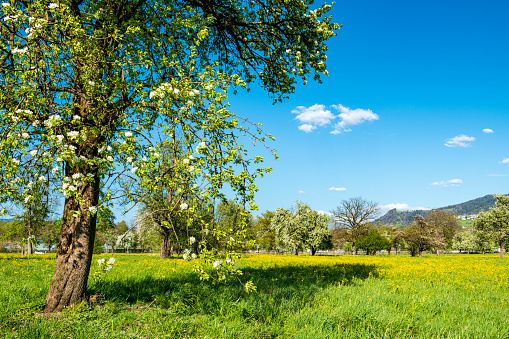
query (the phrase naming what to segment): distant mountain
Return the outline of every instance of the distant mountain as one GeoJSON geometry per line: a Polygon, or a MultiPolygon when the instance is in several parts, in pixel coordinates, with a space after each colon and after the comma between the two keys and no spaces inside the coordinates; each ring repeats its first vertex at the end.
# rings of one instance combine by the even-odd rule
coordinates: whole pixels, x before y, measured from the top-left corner
{"type": "MultiPolygon", "coordinates": [[[[486,211],[493,207],[495,204],[496,199],[491,195],[486,195],[486,196],[467,201],[459,204],[442,207],[437,209],[448,210],[460,215],[468,215],[477,214],[482,210],[486,211]]],[[[375,225],[379,222],[385,225],[393,224],[402,227],[409,225],[415,219],[413,217],[419,214],[423,215],[427,212],[426,210],[404,211],[398,211],[395,209],[390,210],[384,215],[374,221],[375,225]]]]}

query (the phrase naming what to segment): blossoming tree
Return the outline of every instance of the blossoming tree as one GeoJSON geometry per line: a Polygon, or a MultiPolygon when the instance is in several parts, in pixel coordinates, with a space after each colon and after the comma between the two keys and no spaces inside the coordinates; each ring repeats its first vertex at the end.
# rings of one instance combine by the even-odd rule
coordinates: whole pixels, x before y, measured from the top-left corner
{"type": "MultiPolygon", "coordinates": [[[[154,0],[64,0],[52,3],[38,0],[5,0],[0,7],[3,14],[0,30],[0,193],[3,202],[16,198],[16,192],[24,192],[20,199],[30,199],[29,177],[38,177],[49,172],[59,181],[57,188],[65,197],[56,267],[46,301],[46,312],[56,311],[84,299],[90,267],[101,185],[128,171],[135,173],[143,167],[139,165],[145,157],[148,163],[158,155],[152,149],[152,129],[156,124],[167,128],[167,135],[176,130],[183,133],[188,158],[194,152],[199,159],[219,158],[234,164],[251,164],[234,136],[247,132],[246,124],[228,110],[227,93],[229,87],[244,86],[258,79],[265,90],[277,101],[295,90],[296,79],[320,79],[320,74],[326,73],[326,41],[339,26],[324,16],[331,8],[327,4],[310,11],[311,0],[255,0],[249,3],[233,0],[212,1],[204,0],[162,1],[154,0]]],[[[217,183],[224,174],[251,199],[256,188],[250,174],[261,174],[263,169],[250,173],[242,170],[218,174],[217,183]]],[[[265,140],[258,127],[254,125],[253,134],[260,141],[265,140]]],[[[215,268],[228,266],[218,259],[215,268]]],[[[178,164],[177,171],[189,171],[178,164]]],[[[197,158],[196,171],[200,170],[200,162],[197,158]]],[[[252,160],[260,163],[261,157],[252,160]]]]}

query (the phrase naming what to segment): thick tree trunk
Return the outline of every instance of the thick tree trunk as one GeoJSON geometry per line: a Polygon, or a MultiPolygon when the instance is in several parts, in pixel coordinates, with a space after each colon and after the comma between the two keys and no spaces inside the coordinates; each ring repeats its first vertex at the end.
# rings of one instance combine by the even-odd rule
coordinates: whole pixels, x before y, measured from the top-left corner
{"type": "Polygon", "coordinates": [[[504,257],[504,253],[505,251],[504,246],[504,242],[502,241],[500,241],[500,258],[503,259],[504,257]]]}
{"type": "Polygon", "coordinates": [[[438,249],[436,249],[436,252],[437,256],[440,256],[440,250],[438,249]]]}
{"type": "MultiPolygon", "coordinates": [[[[99,195],[99,178],[95,175],[95,184],[85,183],[78,188],[85,203],[79,206],[74,196],[65,199],[64,211],[62,221],[62,226],[59,243],[57,251],[56,266],[46,300],[46,305],[45,312],[47,313],[59,311],[66,307],[80,302],[85,298],[88,278],[92,259],[94,238],[95,238],[96,216],[89,214],[89,207],[93,206],[97,206],[99,195]],[[81,213],[77,216],[73,216],[72,211],[77,211],[81,213]]],[[[66,175],[71,176],[68,169],[66,175]]]]}
{"type": "Polygon", "coordinates": [[[30,240],[31,239],[28,239],[27,244],[27,255],[31,255],[34,254],[34,249],[33,245],[30,240]]]}
{"type": "Polygon", "coordinates": [[[298,250],[299,249],[295,248],[295,255],[298,255],[298,250]]]}
{"type": "Polygon", "coordinates": [[[160,259],[166,259],[168,256],[169,249],[170,243],[169,239],[170,231],[169,229],[165,227],[161,227],[162,239],[162,241],[160,251],[160,259]]]}
{"type": "Polygon", "coordinates": [[[315,248],[311,248],[311,253],[313,257],[316,253],[316,249],[315,248]]]}

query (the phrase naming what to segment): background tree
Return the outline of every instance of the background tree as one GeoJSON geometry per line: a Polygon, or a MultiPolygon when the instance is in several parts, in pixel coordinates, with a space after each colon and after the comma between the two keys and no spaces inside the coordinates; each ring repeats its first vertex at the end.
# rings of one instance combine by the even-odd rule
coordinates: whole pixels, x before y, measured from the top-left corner
{"type": "Polygon", "coordinates": [[[271,221],[275,213],[271,211],[267,211],[261,214],[256,220],[254,228],[254,231],[256,235],[256,241],[258,248],[270,251],[275,249],[276,244],[274,231],[270,228],[271,221]]]}
{"type": "Polygon", "coordinates": [[[476,250],[476,246],[474,234],[472,231],[468,230],[457,231],[453,238],[452,245],[452,249],[457,250],[461,253],[463,251],[467,251],[469,252],[473,250],[476,250]]]}
{"type": "Polygon", "coordinates": [[[292,211],[280,208],[277,209],[271,220],[271,229],[275,232],[276,246],[280,249],[294,251],[297,256],[298,252],[306,249],[310,249],[313,256],[322,245],[330,248],[331,240],[330,242],[331,234],[328,228],[330,221],[330,217],[313,210],[306,204],[297,201],[294,205],[294,210],[292,211]]]}
{"type": "Polygon", "coordinates": [[[478,233],[480,238],[489,239],[491,238],[500,248],[500,258],[504,258],[505,245],[509,240],[509,197],[504,195],[494,195],[497,201],[496,202],[495,207],[491,208],[488,212],[481,211],[473,224],[476,233],[478,233]]]}
{"type": "Polygon", "coordinates": [[[368,201],[360,197],[355,197],[347,200],[343,200],[335,210],[331,211],[332,215],[332,220],[336,229],[335,234],[341,236],[347,241],[352,243],[355,253],[357,252],[355,242],[359,236],[368,234],[370,229],[368,222],[377,217],[380,209],[377,203],[368,201]]]}
{"type": "Polygon", "coordinates": [[[404,233],[403,236],[407,244],[407,248],[410,252],[412,256],[416,256],[418,254],[420,258],[422,256],[422,252],[431,249],[432,239],[430,235],[429,227],[425,220],[422,216],[418,215],[416,220],[411,225],[404,229],[404,233]]]}
{"type": "MultiPolygon", "coordinates": [[[[226,92],[230,85],[241,86],[258,79],[266,91],[276,99],[282,99],[295,90],[296,77],[306,82],[308,75],[319,81],[320,73],[326,73],[326,41],[339,26],[323,15],[331,9],[328,4],[311,11],[308,2],[287,2],[280,0],[255,1],[242,5],[234,1],[154,1],[136,0],[114,1],[70,1],[49,4],[36,1],[19,1],[2,7],[3,15],[12,19],[0,26],[0,146],[1,200],[18,199],[14,193],[19,186],[27,187],[26,173],[32,171],[36,162],[44,164],[44,171],[55,169],[60,191],[65,194],[61,234],[54,273],[47,297],[46,312],[52,312],[81,301],[85,296],[92,255],[100,188],[105,181],[116,178],[118,172],[135,169],[126,159],[155,155],[147,151],[151,127],[158,122],[166,126],[175,120],[186,133],[189,150],[204,142],[209,146],[200,153],[205,159],[216,155],[225,162],[248,165],[236,136],[248,132],[227,109],[226,92]],[[13,184],[15,178],[21,178],[21,183],[13,184]]],[[[242,169],[241,174],[221,173],[251,200],[256,188],[253,184],[254,177],[242,169]]],[[[24,201],[30,194],[25,192],[19,201],[24,201]]],[[[209,188],[215,191],[219,183],[209,188]]]]}
{"type": "Polygon", "coordinates": [[[377,251],[382,250],[390,251],[391,246],[391,242],[384,237],[380,234],[378,229],[372,229],[368,235],[364,236],[359,236],[356,241],[356,244],[359,249],[366,251],[366,255],[375,255],[377,251]]]}
{"type": "Polygon", "coordinates": [[[249,241],[248,248],[252,248],[254,244],[255,234],[253,227],[253,220],[251,214],[247,211],[238,203],[232,200],[220,201],[215,210],[214,217],[215,221],[214,228],[214,234],[221,234],[221,236],[215,239],[217,242],[216,246],[219,248],[225,248],[228,246],[234,246],[231,248],[239,249],[244,248],[244,244],[241,248],[226,240],[235,239],[235,242],[244,243],[249,241]]]}
{"type": "Polygon", "coordinates": [[[48,252],[51,252],[51,249],[58,246],[59,236],[60,238],[61,225],[62,223],[60,219],[56,219],[58,220],[53,220],[47,221],[44,225],[43,229],[40,236],[41,238],[41,242],[48,248],[48,252]]]}
{"type": "Polygon", "coordinates": [[[435,248],[438,256],[440,255],[440,251],[451,247],[454,236],[460,228],[458,221],[455,214],[451,212],[443,210],[433,210],[425,214],[425,221],[428,225],[433,247],[435,248]]]}

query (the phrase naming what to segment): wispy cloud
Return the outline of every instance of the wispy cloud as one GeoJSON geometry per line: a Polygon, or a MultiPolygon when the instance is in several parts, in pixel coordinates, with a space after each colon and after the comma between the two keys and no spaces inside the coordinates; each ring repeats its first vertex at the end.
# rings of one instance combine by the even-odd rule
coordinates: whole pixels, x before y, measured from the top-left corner
{"type": "Polygon", "coordinates": [[[464,182],[460,179],[451,179],[451,180],[436,182],[431,183],[432,186],[440,186],[444,187],[453,186],[459,186],[464,182]]]}
{"type": "Polygon", "coordinates": [[[448,147],[467,147],[471,146],[471,142],[475,141],[475,137],[471,137],[463,134],[456,136],[448,140],[447,141],[444,145],[448,147]]]}
{"type": "Polygon", "coordinates": [[[331,106],[340,112],[338,117],[342,120],[334,125],[334,131],[330,132],[333,134],[339,134],[343,132],[348,132],[352,130],[348,126],[358,125],[366,121],[371,121],[380,119],[378,115],[374,113],[369,109],[351,109],[340,104],[336,105],[331,106]]]}
{"type": "Polygon", "coordinates": [[[405,203],[389,203],[391,204],[383,205],[379,206],[382,212],[386,212],[395,208],[396,209],[400,211],[404,211],[423,210],[429,210],[429,208],[423,207],[412,207],[409,205],[405,203]]]}
{"type": "Polygon", "coordinates": [[[463,134],[456,136],[448,140],[447,141],[444,145],[448,147],[467,147],[471,146],[471,142],[475,141],[475,137],[471,137],[463,134]]]}
{"type": "Polygon", "coordinates": [[[487,176],[494,177],[505,177],[509,176],[509,174],[490,174],[487,176]]]}
{"type": "Polygon", "coordinates": [[[358,125],[366,121],[378,120],[380,117],[369,109],[351,109],[340,104],[330,106],[339,112],[339,115],[335,115],[324,105],[320,104],[316,104],[309,107],[302,106],[298,106],[290,112],[297,115],[295,119],[301,123],[297,128],[307,133],[311,132],[319,127],[327,126],[333,123],[335,119],[339,118],[340,121],[334,124],[332,134],[338,134],[350,131],[350,126],[358,125]]]}
{"type": "Polygon", "coordinates": [[[300,189],[298,193],[300,194],[304,194],[305,192],[301,190],[300,189]]]}
{"type": "Polygon", "coordinates": [[[490,134],[488,133],[494,133],[494,131],[492,129],[486,128],[481,132],[486,133],[490,134]]]}
{"type": "Polygon", "coordinates": [[[504,159],[499,163],[505,164],[509,164],[509,158],[506,158],[504,159]]]}
{"type": "Polygon", "coordinates": [[[332,191],[345,191],[348,190],[344,187],[331,187],[327,190],[332,191]]]}

